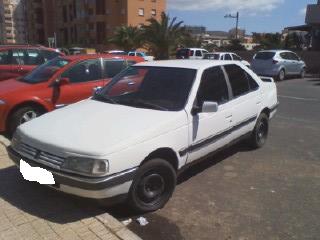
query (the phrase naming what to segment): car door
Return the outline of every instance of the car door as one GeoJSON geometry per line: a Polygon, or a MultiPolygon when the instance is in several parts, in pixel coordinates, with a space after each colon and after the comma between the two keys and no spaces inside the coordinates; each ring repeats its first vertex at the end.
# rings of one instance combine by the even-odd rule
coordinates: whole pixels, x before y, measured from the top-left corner
{"type": "Polygon", "coordinates": [[[226,81],[224,72],[220,66],[216,67],[210,68],[203,72],[201,81],[194,105],[200,107],[201,107],[204,101],[217,102],[218,104],[218,111],[213,113],[199,113],[193,116],[190,120],[190,140],[189,138],[190,145],[188,149],[188,161],[190,162],[200,158],[214,151],[228,143],[230,140],[228,133],[232,123],[232,105],[229,101],[230,95],[229,89],[226,81]]]}
{"type": "Polygon", "coordinates": [[[289,52],[288,54],[290,58],[292,67],[292,73],[295,74],[300,74],[303,66],[302,65],[302,64],[299,57],[294,53],[293,52],[289,52]]]}
{"type": "Polygon", "coordinates": [[[232,92],[232,100],[229,102],[232,103],[232,131],[231,136],[232,140],[240,137],[248,133],[253,130],[261,105],[262,100],[258,90],[259,86],[252,77],[249,73],[239,66],[234,64],[224,66],[232,92]]]}
{"type": "Polygon", "coordinates": [[[10,51],[8,50],[0,50],[0,80],[3,80],[8,79],[15,76],[12,72],[12,67],[10,59],[10,51]]]}
{"type": "Polygon", "coordinates": [[[94,59],[86,60],[79,62],[72,66],[63,73],[61,74],[60,79],[65,78],[69,79],[69,84],[66,84],[59,87],[59,91],[57,99],[55,103],[56,107],[61,107],[90,97],[93,93],[95,88],[103,87],[104,81],[102,78],[102,59],[100,58],[98,59],[94,59]]]}
{"type": "Polygon", "coordinates": [[[283,60],[281,62],[285,69],[286,75],[289,75],[294,74],[294,63],[291,58],[289,52],[284,52],[280,53],[280,55],[283,60]]]}

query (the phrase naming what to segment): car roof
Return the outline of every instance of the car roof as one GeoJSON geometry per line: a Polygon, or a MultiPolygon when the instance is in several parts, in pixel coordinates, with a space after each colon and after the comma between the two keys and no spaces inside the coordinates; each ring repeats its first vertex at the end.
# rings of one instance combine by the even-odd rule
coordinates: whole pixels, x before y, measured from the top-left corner
{"type": "Polygon", "coordinates": [[[27,49],[31,49],[29,48],[36,49],[34,48],[39,49],[53,51],[57,52],[57,50],[53,48],[49,48],[41,45],[0,45],[0,50],[6,49],[4,50],[13,49],[22,48],[27,49]]]}
{"type": "Polygon", "coordinates": [[[163,60],[161,61],[156,61],[139,63],[134,66],[162,67],[183,68],[189,69],[193,69],[200,70],[205,69],[211,67],[224,65],[233,64],[239,65],[233,61],[223,61],[219,60],[215,61],[209,60],[163,60]]]}
{"type": "Polygon", "coordinates": [[[293,52],[289,50],[262,50],[257,53],[262,52],[271,52],[275,53],[288,52],[293,52]]]}
{"type": "Polygon", "coordinates": [[[78,55],[72,55],[64,56],[63,58],[70,61],[84,60],[89,59],[102,58],[119,59],[131,60],[139,62],[141,62],[145,60],[141,57],[132,56],[122,55],[103,54],[80,54],[78,55]]]}

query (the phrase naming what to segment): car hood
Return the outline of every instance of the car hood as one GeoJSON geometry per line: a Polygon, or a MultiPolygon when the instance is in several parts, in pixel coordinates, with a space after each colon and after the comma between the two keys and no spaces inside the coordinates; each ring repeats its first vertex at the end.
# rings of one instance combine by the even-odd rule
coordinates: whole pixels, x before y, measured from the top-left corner
{"type": "Polygon", "coordinates": [[[5,95],[10,94],[11,94],[14,92],[23,92],[35,85],[31,84],[25,83],[14,78],[13,79],[3,80],[5,81],[0,81],[0,98],[5,95]]]}
{"type": "Polygon", "coordinates": [[[181,127],[187,124],[187,117],[185,111],[175,112],[151,110],[120,105],[105,103],[89,99],[80,102],[44,115],[20,126],[16,132],[23,142],[41,150],[63,157],[67,157],[71,155],[94,156],[101,157],[127,148],[181,127]]]}

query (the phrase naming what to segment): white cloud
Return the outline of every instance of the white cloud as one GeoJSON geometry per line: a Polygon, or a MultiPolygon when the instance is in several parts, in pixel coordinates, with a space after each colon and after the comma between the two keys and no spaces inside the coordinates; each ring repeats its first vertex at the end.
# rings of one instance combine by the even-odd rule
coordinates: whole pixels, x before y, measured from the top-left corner
{"type": "Polygon", "coordinates": [[[304,8],[299,11],[299,15],[305,16],[306,14],[307,9],[305,8],[304,8]]]}
{"type": "Polygon", "coordinates": [[[224,9],[230,11],[256,12],[263,12],[270,11],[274,9],[284,2],[284,0],[168,0],[168,5],[169,9],[182,10],[220,10],[224,9]]]}

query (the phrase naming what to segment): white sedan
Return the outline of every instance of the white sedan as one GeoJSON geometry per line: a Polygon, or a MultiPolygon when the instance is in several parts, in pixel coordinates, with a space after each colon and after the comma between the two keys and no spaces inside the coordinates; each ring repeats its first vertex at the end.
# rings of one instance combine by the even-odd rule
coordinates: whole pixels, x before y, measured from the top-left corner
{"type": "Polygon", "coordinates": [[[269,120],[275,115],[278,104],[276,86],[272,79],[262,80],[248,68],[239,63],[226,61],[186,60],[173,60],[171,61],[146,62],[130,67],[118,75],[106,86],[91,98],[44,115],[20,126],[14,136],[11,147],[7,149],[11,158],[17,165],[26,163],[33,167],[42,168],[47,174],[51,174],[55,182],[50,187],[67,193],[89,198],[115,200],[127,200],[134,209],[141,211],[152,211],[163,207],[174,192],[178,175],[186,166],[239,140],[246,138],[253,148],[263,147],[267,139],[269,128],[269,120]]]}
{"type": "Polygon", "coordinates": [[[204,59],[211,60],[219,60],[232,61],[236,61],[240,62],[246,66],[250,68],[250,63],[247,61],[242,59],[241,57],[234,53],[230,52],[215,52],[213,53],[208,53],[204,55],[204,59]]]}

